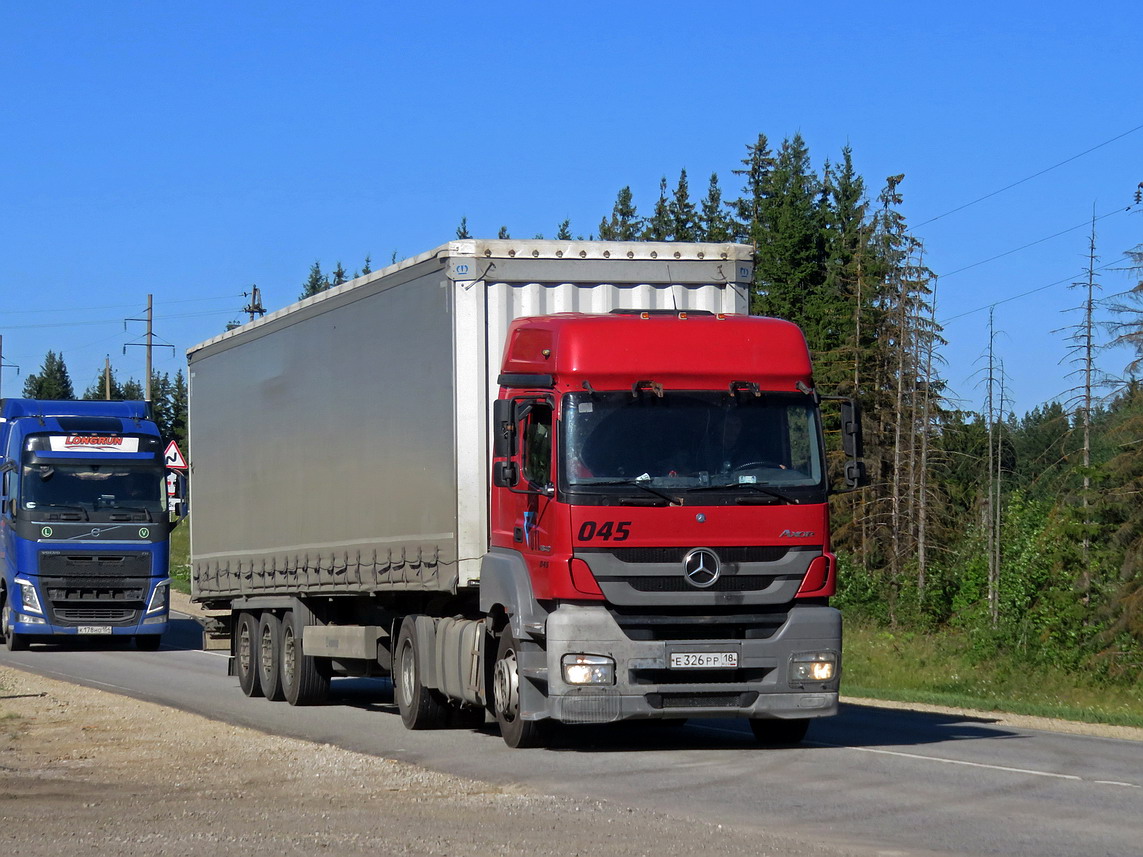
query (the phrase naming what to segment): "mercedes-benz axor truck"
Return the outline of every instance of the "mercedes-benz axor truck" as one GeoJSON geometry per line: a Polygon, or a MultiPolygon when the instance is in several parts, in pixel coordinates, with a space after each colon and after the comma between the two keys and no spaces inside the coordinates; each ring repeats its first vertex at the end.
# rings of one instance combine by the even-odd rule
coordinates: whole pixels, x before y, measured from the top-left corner
{"type": "MultiPolygon", "coordinates": [[[[189,416],[195,510],[192,532],[192,597],[220,614],[231,641],[231,671],[246,694],[302,704],[324,700],[333,675],[390,675],[402,719],[412,729],[483,724],[488,712],[511,747],[542,745],[552,723],[584,724],[636,719],[747,718],[761,741],[797,742],[812,719],[837,712],[842,620],[831,604],[837,566],[830,548],[826,456],[816,387],[804,336],[791,322],[745,315],[752,282],[752,250],[735,244],[697,244],[462,240],[346,283],[191,348],[189,416]]],[[[846,405],[841,428],[851,458],[858,458],[859,417],[846,405]]]]}
{"type": "Polygon", "coordinates": [[[31,642],[80,636],[131,637],[139,649],[155,650],[168,626],[169,538],[172,525],[167,508],[164,450],[158,429],[148,415],[148,404],[140,401],[61,401],[26,399],[0,399],[0,631],[9,650],[25,649],[31,642]]]}

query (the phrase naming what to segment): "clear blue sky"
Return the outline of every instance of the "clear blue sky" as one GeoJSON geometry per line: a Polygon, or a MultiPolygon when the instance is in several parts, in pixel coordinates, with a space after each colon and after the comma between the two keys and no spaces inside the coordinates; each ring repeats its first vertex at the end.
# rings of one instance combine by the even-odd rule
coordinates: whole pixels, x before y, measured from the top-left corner
{"type": "MultiPolygon", "coordinates": [[[[761,131],[775,144],[800,131],[818,169],[849,143],[873,198],[887,176],[904,172],[905,213],[940,279],[938,318],[946,321],[945,378],[966,406],[978,405],[989,304],[996,302],[997,346],[1019,414],[1069,388],[1062,328],[1081,297],[1066,287],[1084,269],[1093,205],[1101,267],[1143,241],[1143,205],[1127,211],[1143,173],[1143,8],[1140,2],[838,3],[709,2],[607,3],[172,2],[7,2],[0,5],[0,333],[9,367],[3,370],[2,393],[16,396],[49,349],[62,352],[80,391],[94,381],[108,353],[120,377],[143,377],[141,338],[140,315],[153,292],[157,335],[176,348],[156,351],[156,370],[173,374],[184,362],[184,350],[241,317],[242,292],[257,283],[270,310],[294,301],[313,261],[355,269],[369,253],[376,267],[450,241],[463,215],[476,237],[494,237],[503,224],[517,237],[551,236],[566,217],[577,235],[593,233],[621,186],[630,184],[641,212],[650,212],[663,174],[672,186],[686,167],[697,199],[715,170],[729,198],[739,191],[732,171],[761,131]],[[1071,158],[1068,163],[958,212],[931,219],[1071,158]]],[[[1098,274],[1106,295],[1128,288],[1127,275],[1107,269],[1098,274]]],[[[1108,353],[1104,368],[1118,372],[1128,355],[1108,353]]]]}

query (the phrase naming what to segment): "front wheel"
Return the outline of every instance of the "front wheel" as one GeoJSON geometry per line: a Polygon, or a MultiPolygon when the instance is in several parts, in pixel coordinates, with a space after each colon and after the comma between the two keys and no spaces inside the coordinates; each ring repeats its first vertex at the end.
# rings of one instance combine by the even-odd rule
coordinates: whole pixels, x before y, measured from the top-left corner
{"type": "Polygon", "coordinates": [[[160,647],[161,635],[157,634],[148,634],[144,635],[135,635],[134,642],[136,648],[141,651],[157,651],[160,647]]]}
{"type": "Polygon", "coordinates": [[[6,648],[10,651],[14,652],[27,650],[29,644],[25,636],[16,632],[12,628],[12,611],[9,604],[6,600],[3,607],[0,611],[0,631],[2,631],[6,648]]]}
{"type": "Polygon", "coordinates": [[[793,745],[800,744],[805,737],[810,723],[810,719],[774,719],[752,718],[750,724],[753,734],[759,743],[770,746],[793,745]]]}
{"type": "Polygon", "coordinates": [[[493,712],[500,727],[502,738],[510,748],[529,748],[546,746],[551,725],[548,721],[526,720],[522,717],[520,703],[520,687],[521,679],[518,655],[519,645],[513,637],[510,628],[506,627],[500,637],[492,678],[493,702],[493,712]]]}

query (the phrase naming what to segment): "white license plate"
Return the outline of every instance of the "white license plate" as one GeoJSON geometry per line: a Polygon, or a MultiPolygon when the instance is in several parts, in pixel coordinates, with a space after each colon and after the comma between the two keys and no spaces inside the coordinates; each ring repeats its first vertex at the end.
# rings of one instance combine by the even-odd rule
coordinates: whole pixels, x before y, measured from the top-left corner
{"type": "Polygon", "coordinates": [[[738,652],[679,652],[670,654],[670,669],[713,669],[738,668],[738,652]]]}
{"type": "Polygon", "coordinates": [[[81,635],[108,635],[112,634],[112,626],[77,626],[77,633],[81,635]]]}

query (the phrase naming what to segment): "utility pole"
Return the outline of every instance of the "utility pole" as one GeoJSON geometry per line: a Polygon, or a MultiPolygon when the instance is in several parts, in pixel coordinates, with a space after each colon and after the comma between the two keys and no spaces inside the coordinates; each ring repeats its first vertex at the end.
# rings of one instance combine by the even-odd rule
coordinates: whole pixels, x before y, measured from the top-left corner
{"type": "Polygon", "coordinates": [[[242,297],[250,297],[248,305],[241,310],[249,315],[249,321],[253,321],[258,317],[265,315],[266,311],[262,304],[260,290],[255,283],[251,288],[251,293],[244,292],[242,297]]]}
{"type": "Polygon", "coordinates": [[[0,334],[0,398],[2,398],[2,386],[3,368],[15,368],[17,371],[18,376],[21,369],[15,364],[4,362],[3,347],[3,336],[0,334]]]}
{"type": "Polygon", "coordinates": [[[111,375],[109,355],[105,355],[104,382],[105,400],[111,401],[111,375]]]}
{"type": "MultiPolygon", "coordinates": [[[[124,320],[125,329],[128,322],[135,321],[142,321],[146,322],[145,342],[139,342],[127,343],[124,347],[124,354],[127,346],[144,346],[146,354],[146,375],[144,387],[144,398],[149,404],[152,400],[152,352],[154,347],[153,318],[153,295],[148,293],[146,313],[143,318],[129,318],[124,320]]],[[[163,343],[159,347],[170,347],[175,353],[175,346],[163,343]]]]}

